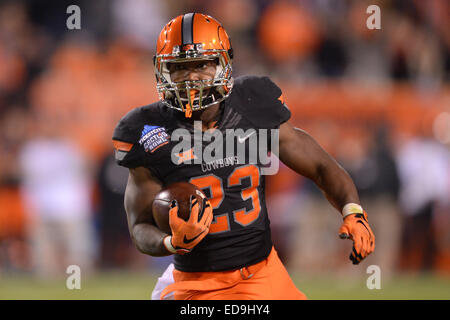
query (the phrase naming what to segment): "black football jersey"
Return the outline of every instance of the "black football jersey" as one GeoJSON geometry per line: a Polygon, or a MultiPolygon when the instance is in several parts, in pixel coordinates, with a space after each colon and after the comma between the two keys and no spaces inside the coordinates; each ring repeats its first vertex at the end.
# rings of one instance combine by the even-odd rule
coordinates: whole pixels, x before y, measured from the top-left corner
{"type": "Polygon", "coordinates": [[[116,128],[113,135],[117,163],[128,168],[142,166],[147,168],[165,185],[181,181],[187,181],[202,189],[211,202],[214,217],[209,233],[189,254],[174,256],[175,269],[189,272],[233,270],[256,263],[266,258],[270,252],[272,244],[265,198],[265,179],[262,171],[268,164],[252,154],[256,143],[262,143],[270,152],[272,131],[290,118],[291,113],[282,100],[282,92],[268,77],[236,77],[231,95],[222,102],[220,115],[210,137],[200,130],[196,130],[192,122],[185,118],[182,112],[169,108],[160,102],[134,109],[122,118],[116,128]],[[182,149],[181,142],[186,144],[182,149]]]}

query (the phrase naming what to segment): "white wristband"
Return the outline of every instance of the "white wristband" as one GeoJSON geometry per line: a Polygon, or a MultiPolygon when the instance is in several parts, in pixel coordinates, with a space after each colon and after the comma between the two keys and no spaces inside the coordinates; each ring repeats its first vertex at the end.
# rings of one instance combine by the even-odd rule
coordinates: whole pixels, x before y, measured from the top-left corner
{"type": "Polygon", "coordinates": [[[163,243],[164,245],[168,251],[174,254],[176,253],[176,250],[173,246],[171,242],[172,237],[173,236],[169,235],[165,237],[164,236],[163,243]]]}
{"type": "Polygon", "coordinates": [[[353,203],[349,203],[345,205],[342,210],[342,214],[343,218],[351,214],[362,214],[363,212],[363,208],[358,204],[353,203]]]}

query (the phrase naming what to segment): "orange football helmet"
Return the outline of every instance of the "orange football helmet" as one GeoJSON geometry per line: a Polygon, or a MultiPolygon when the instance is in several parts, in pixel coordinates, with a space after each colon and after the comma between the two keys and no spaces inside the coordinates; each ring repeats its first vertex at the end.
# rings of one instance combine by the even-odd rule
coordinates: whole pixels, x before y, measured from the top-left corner
{"type": "Polygon", "coordinates": [[[157,89],[160,100],[169,107],[176,109],[185,113],[186,117],[190,117],[192,111],[203,109],[222,101],[230,95],[233,84],[231,60],[233,56],[231,41],[225,30],[219,22],[210,16],[199,13],[187,13],[171,20],[163,29],[158,37],[156,54],[154,58],[155,71],[157,82],[157,89]],[[199,80],[172,82],[167,63],[196,61],[194,60],[217,60],[216,74],[212,80],[199,80]],[[184,91],[186,93],[183,99],[179,93],[184,91]],[[191,93],[198,92],[198,98],[191,93]]]}

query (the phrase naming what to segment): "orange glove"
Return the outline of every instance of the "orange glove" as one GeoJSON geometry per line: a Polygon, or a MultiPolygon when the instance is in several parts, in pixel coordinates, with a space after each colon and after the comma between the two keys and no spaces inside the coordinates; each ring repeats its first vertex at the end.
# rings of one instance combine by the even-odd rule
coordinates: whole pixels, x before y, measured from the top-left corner
{"type": "Polygon", "coordinates": [[[178,206],[175,199],[171,204],[171,208],[169,212],[169,223],[172,231],[172,235],[165,238],[164,243],[166,247],[171,253],[184,254],[189,252],[208,234],[210,225],[213,219],[212,208],[209,201],[204,197],[203,202],[202,211],[199,215],[199,204],[196,198],[192,196],[191,201],[190,216],[187,222],[178,216],[178,206]]]}
{"type": "Polygon", "coordinates": [[[371,253],[374,251],[375,243],[375,237],[368,223],[367,213],[364,210],[363,213],[354,213],[347,215],[344,219],[344,221],[339,230],[339,235],[341,239],[351,239],[353,242],[353,248],[349,258],[355,265],[358,264],[371,253]]]}

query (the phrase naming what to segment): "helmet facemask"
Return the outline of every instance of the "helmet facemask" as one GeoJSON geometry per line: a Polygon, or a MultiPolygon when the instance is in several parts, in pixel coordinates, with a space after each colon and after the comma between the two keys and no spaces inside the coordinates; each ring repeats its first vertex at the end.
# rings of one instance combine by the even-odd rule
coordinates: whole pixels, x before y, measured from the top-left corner
{"type": "Polygon", "coordinates": [[[171,108],[184,112],[186,117],[190,117],[193,111],[201,110],[209,107],[222,101],[230,95],[233,84],[231,61],[232,50],[214,49],[203,50],[201,43],[185,46],[186,51],[181,51],[179,46],[174,46],[172,54],[166,54],[156,55],[154,59],[155,65],[155,71],[157,82],[157,90],[161,101],[166,105],[171,108]],[[213,79],[201,80],[193,80],[174,82],[171,79],[168,63],[180,63],[200,60],[216,60],[216,71],[213,79]]]}

